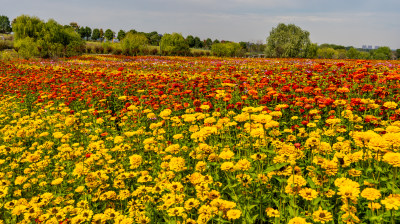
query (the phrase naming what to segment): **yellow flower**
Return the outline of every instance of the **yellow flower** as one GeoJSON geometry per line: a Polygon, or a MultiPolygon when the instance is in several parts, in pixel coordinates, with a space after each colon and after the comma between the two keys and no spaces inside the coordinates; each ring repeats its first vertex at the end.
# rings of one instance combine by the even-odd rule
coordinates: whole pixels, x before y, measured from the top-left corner
{"type": "Polygon", "coordinates": [[[183,139],[184,138],[183,134],[175,134],[173,137],[173,139],[178,140],[179,139],[183,139]]]}
{"type": "Polygon", "coordinates": [[[378,199],[382,196],[381,195],[380,191],[374,188],[366,188],[361,192],[361,196],[367,199],[368,200],[373,201],[378,199]]]}
{"type": "Polygon", "coordinates": [[[76,188],[75,191],[75,192],[80,193],[84,191],[85,190],[85,186],[80,186],[76,188]]]}
{"type": "Polygon", "coordinates": [[[251,167],[251,163],[246,159],[242,159],[238,161],[235,166],[235,169],[238,170],[246,171],[250,169],[251,167]]]}
{"type": "Polygon", "coordinates": [[[133,155],[129,157],[130,161],[130,169],[135,169],[137,168],[141,165],[142,161],[142,156],[138,155],[134,154],[136,155],[133,155]]]}
{"type": "Polygon", "coordinates": [[[268,217],[280,217],[280,214],[278,210],[274,209],[269,207],[270,208],[268,208],[265,210],[267,214],[268,217]]]}
{"type": "Polygon", "coordinates": [[[229,220],[234,220],[240,218],[241,214],[241,211],[237,209],[232,209],[228,211],[226,215],[229,220]]]}
{"type": "Polygon", "coordinates": [[[383,161],[384,161],[393,166],[394,167],[400,167],[400,153],[389,152],[387,153],[383,156],[383,161]]]}
{"type": "Polygon", "coordinates": [[[185,163],[185,159],[181,157],[172,157],[170,160],[169,165],[169,169],[173,171],[178,172],[185,170],[186,170],[185,163]]]}
{"type": "Polygon", "coordinates": [[[289,224],[312,224],[308,222],[307,222],[305,218],[300,217],[296,217],[291,219],[290,219],[288,223],[289,224]]]}
{"type": "Polygon", "coordinates": [[[391,109],[395,109],[396,108],[398,104],[394,102],[386,102],[382,105],[385,107],[391,109]]]}
{"type": "Polygon", "coordinates": [[[221,164],[221,170],[224,171],[231,171],[231,172],[235,170],[235,166],[233,162],[225,162],[221,164]]]}
{"type": "Polygon", "coordinates": [[[386,209],[390,210],[395,209],[393,210],[398,210],[400,206],[400,199],[397,197],[393,197],[395,196],[391,195],[389,196],[383,200],[381,200],[381,204],[384,205],[385,205],[386,209]]]}
{"type": "Polygon", "coordinates": [[[193,198],[191,198],[187,200],[184,204],[184,208],[189,211],[190,210],[194,208],[197,208],[200,204],[200,203],[197,199],[193,198]]]}
{"type": "Polygon", "coordinates": [[[63,178],[58,178],[54,180],[51,182],[51,185],[58,185],[62,183],[63,182],[63,178]]]}
{"type": "Polygon", "coordinates": [[[229,150],[222,151],[219,156],[219,158],[226,160],[228,160],[232,158],[235,154],[230,150],[228,149],[229,150]]]}
{"type": "Polygon", "coordinates": [[[177,207],[173,208],[168,209],[168,211],[167,211],[169,216],[182,216],[185,211],[186,210],[182,207],[177,207]]]}
{"type": "Polygon", "coordinates": [[[309,188],[304,188],[300,190],[299,193],[305,200],[309,200],[310,201],[314,199],[318,196],[318,192],[313,189],[309,188]]]}
{"type": "Polygon", "coordinates": [[[325,223],[333,220],[332,214],[328,211],[326,210],[322,210],[322,209],[320,206],[319,209],[312,214],[313,218],[314,221],[317,222],[325,223]]]}

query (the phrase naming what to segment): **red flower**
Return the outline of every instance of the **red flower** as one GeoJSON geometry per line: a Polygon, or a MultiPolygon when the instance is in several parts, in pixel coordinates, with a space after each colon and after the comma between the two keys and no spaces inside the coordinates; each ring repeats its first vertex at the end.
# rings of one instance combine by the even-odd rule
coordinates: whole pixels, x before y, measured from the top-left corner
{"type": "Polygon", "coordinates": [[[93,153],[88,153],[84,156],[87,158],[89,158],[92,154],[93,153]]]}

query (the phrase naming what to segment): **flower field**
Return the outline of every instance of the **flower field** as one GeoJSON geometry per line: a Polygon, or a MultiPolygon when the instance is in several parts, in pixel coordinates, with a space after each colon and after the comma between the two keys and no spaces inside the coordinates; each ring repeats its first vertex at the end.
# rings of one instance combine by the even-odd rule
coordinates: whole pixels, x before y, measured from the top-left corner
{"type": "Polygon", "coordinates": [[[400,61],[315,60],[303,59],[268,59],[157,57],[104,56],[83,56],[56,61],[44,60],[0,62],[0,223],[270,223],[400,223],[400,112],[398,104],[400,97],[400,61]]]}

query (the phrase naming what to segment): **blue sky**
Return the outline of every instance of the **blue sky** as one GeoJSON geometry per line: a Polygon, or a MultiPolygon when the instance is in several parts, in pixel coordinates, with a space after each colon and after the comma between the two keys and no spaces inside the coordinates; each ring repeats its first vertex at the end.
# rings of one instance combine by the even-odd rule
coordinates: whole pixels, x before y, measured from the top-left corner
{"type": "Polygon", "coordinates": [[[0,0],[0,15],[5,15],[12,19],[22,14],[36,16],[46,21],[51,18],[62,24],[68,24],[74,21],[80,25],[95,28],[111,29],[117,33],[120,29],[127,30],[134,29],[145,32],[157,31],[163,33],[179,32],[185,36],[190,35],[198,36],[202,39],[207,38],[223,40],[239,41],[264,42],[272,28],[279,23],[293,23],[310,32],[311,41],[319,44],[330,43],[359,47],[363,45],[382,46],[388,46],[394,49],[400,48],[400,0],[394,0],[277,0],[140,0],[71,0],[67,1],[57,0],[0,0]]]}

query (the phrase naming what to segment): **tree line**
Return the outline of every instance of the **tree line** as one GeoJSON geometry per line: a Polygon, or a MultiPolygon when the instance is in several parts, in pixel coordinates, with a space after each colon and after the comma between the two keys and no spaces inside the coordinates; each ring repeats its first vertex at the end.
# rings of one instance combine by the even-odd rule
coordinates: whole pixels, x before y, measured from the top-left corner
{"type": "Polygon", "coordinates": [[[120,30],[117,33],[110,29],[95,28],[93,29],[87,26],[79,26],[77,22],[72,22],[67,25],[61,25],[52,19],[45,22],[34,16],[22,15],[11,21],[5,16],[0,16],[0,33],[8,33],[13,32],[13,43],[8,40],[0,40],[0,50],[13,47],[23,58],[38,57],[49,58],[71,56],[87,53],[106,53],[130,55],[170,55],[203,56],[213,55],[221,57],[240,57],[251,56],[255,57],[288,58],[366,59],[377,59],[388,60],[400,57],[400,49],[394,52],[388,47],[383,47],[373,50],[364,50],[332,44],[323,44],[319,45],[310,41],[309,32],[293,24],[285,24],[281,23],[272,29],[266,40],[266,45],[261,40],[255,43],[245,42],[234,43],[236,42],[207,38],[203,40],[196,36],[190,35],[183,37],[180,33],[160,34],[156,31],[146,33],[132,29],[128,31],[120,30]],[[92,45],[87,43],[101,43],[101,45],[92,45]],[[195,51],[190,49],[200,49],[195,51]]]}

